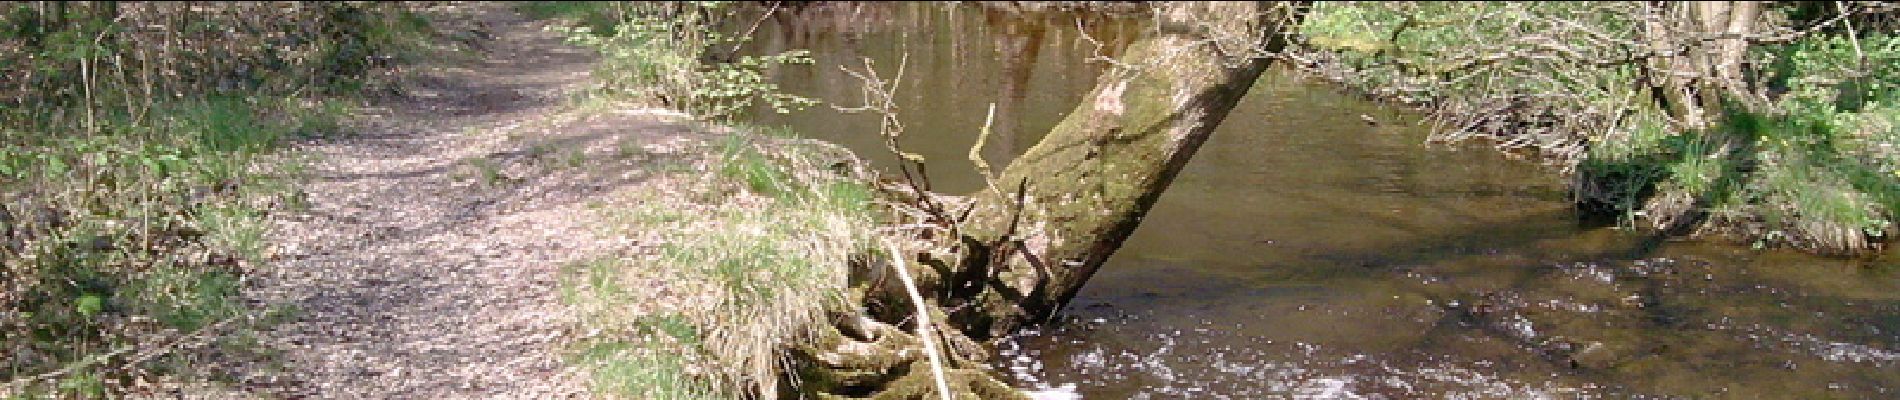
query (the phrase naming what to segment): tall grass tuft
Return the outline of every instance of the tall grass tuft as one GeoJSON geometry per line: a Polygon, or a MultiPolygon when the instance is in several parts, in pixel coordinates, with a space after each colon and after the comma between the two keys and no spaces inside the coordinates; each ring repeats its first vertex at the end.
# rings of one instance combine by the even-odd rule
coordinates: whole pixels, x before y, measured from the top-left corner
{"type": "MultiPolygon", "coordinates": [[[[874,224],[870,211],[870,190],[854,175],[848,176],[827,168],[838,156],[819,144],[738,132],[707,143],[699,173],[675,173],[664,179],[680,179],[681,192],[655,194],[618,217],[620,233],[650,233],[657,249],[649,258],[600,260],[570,276],[573,297],[596,328],[629,333],[620,342],[660,343],[639,356],[625,356],[601,363],[595,375],[641,380],[654,376],[703,381],[709,394],[775,396],[784,363],[784,350],[810,340],[830,312],[847,304],[846,273],[852,258],[865,253],[874,224]],[[695,298],[666,299],[626,288],[652,283],[652,278],[695,298]],[[678,360],[690,367],[677,370],[669,360],[678,360]]],[[[657,398],[670,389],[604,382],[608,390],[630,398],[657,398]]]]}

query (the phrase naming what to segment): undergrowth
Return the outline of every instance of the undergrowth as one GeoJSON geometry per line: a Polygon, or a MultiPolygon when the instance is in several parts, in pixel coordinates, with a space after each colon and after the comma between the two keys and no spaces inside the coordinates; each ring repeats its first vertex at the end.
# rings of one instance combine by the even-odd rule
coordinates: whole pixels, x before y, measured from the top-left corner
{"type": "Polygon", "coordinates": [[[1789,245],[1825,253],[1848,254],[1874,249],[1895,234],[1895,220],[1900,214],[1900,116],[1900,49],[1900,39],[1891,35],[1860,38],[1861,55],[1857,55],[1847,37],[1823,37],[1756,49],[1762,58],[1778,60],[1768,72],[1770,84],[1787,89],[1766,113],[1730,108],[1721,123],[1704,131],[1672,132],[1652,121],[1601,142],[1579,168],[1605,184],[1623,187],[1608,197],[1618,200],[1613,208],[1634,223],[1659,204],[1653,196],[1677,196],[1702,200],[1694,206],[1707,215],[1705,230],[1745,239],[1757,246],[1789,245]]]}
{"type": "MultiPolygon", "coordinates": [[[[237,302],[237,279],[249,265],[264,261],[266,242],[262,220],[265,210],[277,204],[298,170],[295,166],[259,162],[289,135],[332,128],[341,115],[319,114],[290,119],[267,118],[265,110],[284,106],[259,99],[211,98],[163,103],[153,108],[154,121],[141,124],[119,116],[95,122],[98,133],[52,136],[40,130],[0,130],[0,183],[0,281],[6,285],[0,299],[8,318],[0,318],[0,337],[13,361],[0,377],[9,381],[74,366],[74,370],[49,382],[13,381],[22,392],[97,397],[124,383],[117,380],[140,372],[109,363],[105,357],[194,334],[216,322],[238,317],[246,308],[237,302]]],[[[71,124],[52,121],[39,129],[55,129],[71,124]]]]}
{"type": "Polygon", "coordinates": [[[730,2],[703,1],[658,3],[641,2],[588,5],[551,4],[528,7],[557,15],[569,15],[582,20],[577,26],[554,27],[567,35],[570,43],[599,52],[601,57],[594,75],[602,85],[594,95],[621,101],[637,102],[679,110],[702,118],[727,119],[759,107],[783,113],[816,104],[815,100],[781,92],[776,83],[766,78],[764,71],[784,65],[813,63],[806,50],[794,50],[768,55],[740,55],[733,52],[750,37],[722,33],[721,28],[735,23],[738,8],[730,2]],[[603,28],[598,23],[606,14],[620,17],[616,24],[603,28]]]}
{"type": "MultiPolygon", "coordinates": [[[[1900,40],[1870,23],[1880,18],[1846,18],[1862,30],[1829,29],[1785,43],[1749,46],[1749,77],[1768,94],[1766,104],[1742,108],[1733,98],[1704,128],[1674,118],[1658,105],[1639,63],[1594,63],[1645,52],[1640,3],[1390,3],[1346,2],[1318,4],[1302,26],[1308,67],[1326,77],[1373,96],[1428,108],[1439,116],[1438,139],[1484,138],[1508,150],[1529,150],[1572,174],[1576,198],[1587,210],[1619,216],[1623,226],[1659,229],[1671,234],[1700,233],[1732,237],[1760,247],[1789,246],[1823,253],[1846,254],[1875,251],[1896,234],[1895,219],[1900,218],[1900,130],[1896,130],[1896,102],[1900,100],[1900,40]],[[1506,54],[1495,61],[1469,62],[1487,54],[1506,54]]],[[[1766,23],[1798,24],[1826,20],[1835,10],[1785,4],[1767,7],[1766,23]]]]}
{"type": "Polygon", "coordinates": [[[288,139],[338,136],[348,106],[340,99],[376,86],[381,66],[397,59],[394,54],[418,47],[428,22],[402,6],[359,3],[287,4],[224,3],[10,2],[0,8],[0,81],[0,355],[8,361],[0,373],[0,397],[118,398],[134,386],[177,378],[216,379],[195,365],[184,344],[241,337],[260,312],[237,300],[244,273],[269,258],[264,219],[272,210],[298,207],[290,187],[303,172],[298,160],[278,151],[288,139]]]}

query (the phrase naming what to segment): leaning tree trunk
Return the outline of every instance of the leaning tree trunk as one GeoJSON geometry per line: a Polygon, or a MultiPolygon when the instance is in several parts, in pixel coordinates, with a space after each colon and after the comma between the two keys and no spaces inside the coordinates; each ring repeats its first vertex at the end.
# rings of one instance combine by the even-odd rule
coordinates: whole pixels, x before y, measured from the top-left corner
{"type": "Polygon", "coordinates": [[[979,339],[999,336],[1027,323],[1048,318],[1071,298],[1134,230],[1146,212],[1273,59],[1265,55],[1282,49],[1305,7],[1296,3],[1236,2],[1171,3],[1157,9],[1157,33],[1134,43],[1121,60],[1053,131],[1009,166],[984,190],[974,195],[968,219],[961,226],[960,259],[938,286],[953,323],[979,339]]]}
{"type": "Polygon", "coordinates": [[[1648,72],[1661,104],[1685,129],[1704,129],[1719,117],[1724,99],[1751,106],[1756,102],[1743,71],[1750,35],[1757,33],[1760,17],[1760,3],[1752,1],[1711,1],[1707,2],[1672,2],[1653,5],[1656,14],[1644,19],[1643,36],[1654,52],[1663,56],[1651,58],[1648,72]]]}
{"type": "Polygon", "coordinates": [[[1307,6],[1302,2],[1195,2],[1158,5],[1156,32],[1133,43],[1084,101],[1041,141],[1008,166],[988,186],[950,212],[935,195],[912,193],[950,234],[916,238],[898,256],[895,266],[913,274],[925,297],[920,306],[897,281],[882,275],[893,266],[872,262],[854,268],[854,288],[867,307],[838,314],[816,342],[793,350],[802,393],[819,398],[937,398],[932,370],[946,368],[947,390],[963,398],[1012,398],[1020,396],[991,376],[983,364],[987,352],[975,339],[996,338],[1026,324],[1048,318],[1070,299],[1132,232],[1157,198],[1270,63],[1269,53],[1280,51],[1307,6]],[[940,344],[941,361],[921,349],[933,342],[940,344]]]}

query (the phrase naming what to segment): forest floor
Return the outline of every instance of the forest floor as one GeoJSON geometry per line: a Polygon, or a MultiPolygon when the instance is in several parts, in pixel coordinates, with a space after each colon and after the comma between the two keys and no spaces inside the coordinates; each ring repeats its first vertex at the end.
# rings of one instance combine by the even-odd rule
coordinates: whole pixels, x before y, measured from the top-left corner
{"type": "Polygon", "coordinates": [[[578,333],[575,313],[559,296],[561,267],[582,260],[641,252],[639,241],[602,233],[597,212],[639,197],[623,195],[668,185],[648,167],[661,163],[669,143],[702,132],[675,116],[650,112],[575,112],[578,96],[588,85],[594,56],[504,4],[480,3],[450,13],[466,18],[478,40],[469,60],[426,60],[406,67],[402,94],[372,103],[349,122],[354,134],[299,143],[289,153],[307,158],[308,176],[297,195],[306,208],[272,216],[270,237],[275,246],[269,261],[249,272],[245,299],[256,305],[287,310],[287,318],[255,332],[258,356],[216,367],[236,382],[214,396],[347,399],[570,398],[587,396],[585,369],[570,364],[564,355],[578,333]]]}

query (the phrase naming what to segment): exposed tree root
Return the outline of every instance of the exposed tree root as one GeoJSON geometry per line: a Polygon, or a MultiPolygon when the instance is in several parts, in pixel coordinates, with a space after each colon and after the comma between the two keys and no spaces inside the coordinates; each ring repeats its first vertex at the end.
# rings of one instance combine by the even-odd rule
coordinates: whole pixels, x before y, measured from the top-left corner
{"type": "Polygon", "coordinates": [[[806,396],[820,398],[911,399],[944,398],[1005,399],[1026,399],[985,367],[986,351],[977,341],[999,338],[1018,328],[1046,320],[1066,303],[1129,235],[1169,183],[1287,43],[1285,31],[1297,25],[1307,6],[1300,2],[1182,2],[1157,9],[1157,32],[1130,45],[1115,69],[1102,78],[1087,99],[1036,145],[993,177],[986,175],[987,189],[963,198],[932,193],[920,157],[897,148],[900,131],[892,104],[896,83],[883,80],[867,60],[864,72],[846,70],[865,83],[865,106],[849,110],[879,111],[887,148],[900,158],[904,182],[884,185],[884,200],[897,219],[881,230],[889,240],[911,248],[891,248],[892,265],[877,265],[878,257],[861,257],[851,272],[854,301],[864,307],[834,317],[819,339],[798,349],[792,357],[806,396]]]}
{"type": "MultiPolygon", "coordinates": [[[[876,320],[863,311],[834,316],[832,325],[820,332],[814,344],[798,347],[792,354],[804,396],[822,399],[931,399],[939,398],[929,361],[925,356],[924,340],[895,323],[876,320]]],[[[1024,399],[1023,395],[1003,383],[984,366],[987,356],[983,347],[951,327],[938,324],[931,332],[937,336],[939,349],[945,356],[945,378],[955,398],[992,399],[1024,399]]],[[[929,305],[930,312],[937,316],[944,315],[940,307],[929,305]]]]}

